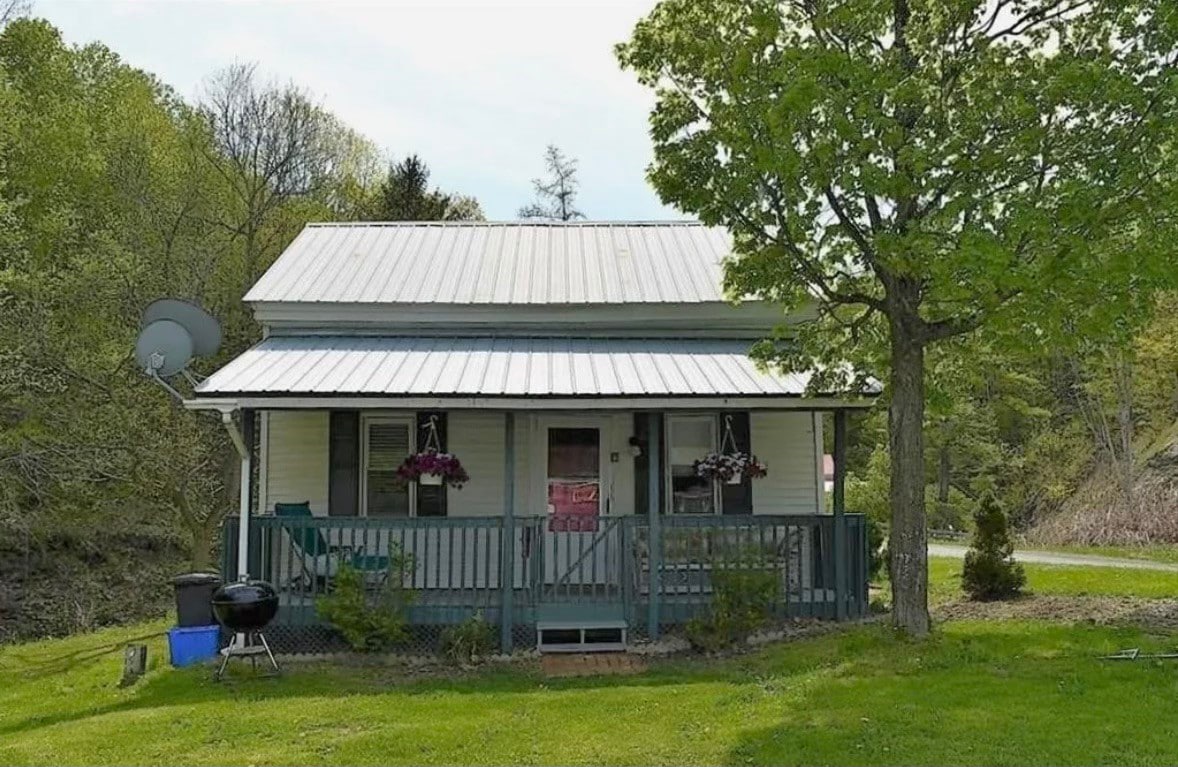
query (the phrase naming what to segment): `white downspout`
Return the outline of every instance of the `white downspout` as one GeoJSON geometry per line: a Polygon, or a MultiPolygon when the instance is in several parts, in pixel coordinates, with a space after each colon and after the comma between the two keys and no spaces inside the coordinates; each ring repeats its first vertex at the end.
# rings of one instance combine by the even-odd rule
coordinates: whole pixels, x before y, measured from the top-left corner
{"type": "Polygon", "coordinates": [[[249,451],[239,430],[233,422],[231,413],[222,411],[222,421],[240,457],[240,469],[239,526],[237,559],[238,563],[238,580],[245,581],[249,579],[248,560],[249,551],[251,459],[249,451]]]}

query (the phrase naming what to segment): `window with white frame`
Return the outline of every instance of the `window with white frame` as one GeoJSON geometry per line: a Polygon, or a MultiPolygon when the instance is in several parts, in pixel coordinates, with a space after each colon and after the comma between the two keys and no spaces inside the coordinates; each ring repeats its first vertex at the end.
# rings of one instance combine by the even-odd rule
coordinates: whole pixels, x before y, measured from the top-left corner
{"type": "Polygon", "coordinates": [[[700,414],[695,415],[669,415],[666,420],[667,470],[667,494],[670,512],[677,514],[713,514],[718,512],[717,487],[712,479],[698,476],[695,471],[694,462],[717,450],[717,420],[714,415],[700,414]]]}
{"type": "Polygon", "coordinates": [[[406,417],[369,416],[362,419],[362,450],[363,514],[372,517],[410,517],[414,508],[413,484],[398,480],[397,469],[413,450],[414,420],[406,417]]]}

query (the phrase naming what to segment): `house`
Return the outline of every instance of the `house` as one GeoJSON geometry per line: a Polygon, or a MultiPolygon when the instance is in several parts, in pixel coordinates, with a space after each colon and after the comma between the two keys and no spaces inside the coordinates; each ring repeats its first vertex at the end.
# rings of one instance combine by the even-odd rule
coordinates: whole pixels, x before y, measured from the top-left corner
{"type": "Polygon", "coordinates": [[[861,516],[843,513],[840,480],[828,509],[824,489],[824,414],[833,413],[836,464],[844,449],[844,414],[870,401],[807,393],[807,375],[765,372],[746,353],[776,326],[808,320],[761,301],[728,302],[722,289],[722,262],[731,252],[727,233],[695,223],[461,223],[316,224],[307,226],[246,295],[264,339],[202,382],[186,406],[239,416],[244,434],[243,487],[240,515],[225,524],[225,571],[268,579],[280,589],[282,605],[270,639],[289,651],[329,648],[333,634],[316,617],[315,602],[343,562],[386,580],[391,552],[411,556],[411,566],[396,575],[416,596],[408,616],[421,643],[476,611],[498,625],[505,649],[521,643],[552,650],[623,646],[637,637],[654,637],[708,608],[715,569],[752,562],[780,578],[779,615],[841,619],[866,613],[866,533],[861,516]],[[405,480],[396,472],[406,456],[429,447],[456,455],[470,478],[460,487],[405,480]],[[701,478],[694,464],[705,455],[751,453],[768,469],[764,477],[701,478]]]}

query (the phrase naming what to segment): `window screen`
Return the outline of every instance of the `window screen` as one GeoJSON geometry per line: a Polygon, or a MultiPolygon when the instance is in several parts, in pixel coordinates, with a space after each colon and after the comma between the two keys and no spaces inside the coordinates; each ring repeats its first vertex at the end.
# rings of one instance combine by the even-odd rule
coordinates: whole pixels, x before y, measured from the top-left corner
{"type": "Polygon", "coordinates": [[[409,516],[410,506],[410,486],[398,480],[397,469],[411,452],[410,439],[411,433],[409,423],[402,421],[374,421],[366,422],[365,434],[366,444],[366,464],[365,468],[366,490],[366,512],[369,517],[387,516],[400,517],[409,516]]]}

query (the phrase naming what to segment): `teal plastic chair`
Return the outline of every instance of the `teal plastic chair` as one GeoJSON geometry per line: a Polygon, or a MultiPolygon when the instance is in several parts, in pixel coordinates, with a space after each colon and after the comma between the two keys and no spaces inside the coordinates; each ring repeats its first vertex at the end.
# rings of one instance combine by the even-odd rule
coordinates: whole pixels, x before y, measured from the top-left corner
{"type": "Polygon", "coordinates": [[[291,520],[291,524],[283,527],[302,556],[303,574],[299,578],[326,579],[334,575],[340,561],[345,558],[353,568],[366,575],[379,575],[381,582],[389,575],[390,559],[387,555],[367,554],[363,550],[331,545],[324,535],[322,529],[316,526],[298,524],[299,520],[312,519],[313,515],[308,502],[295,503],[276,503],[274,508],[275,516],[291,520]]]}

